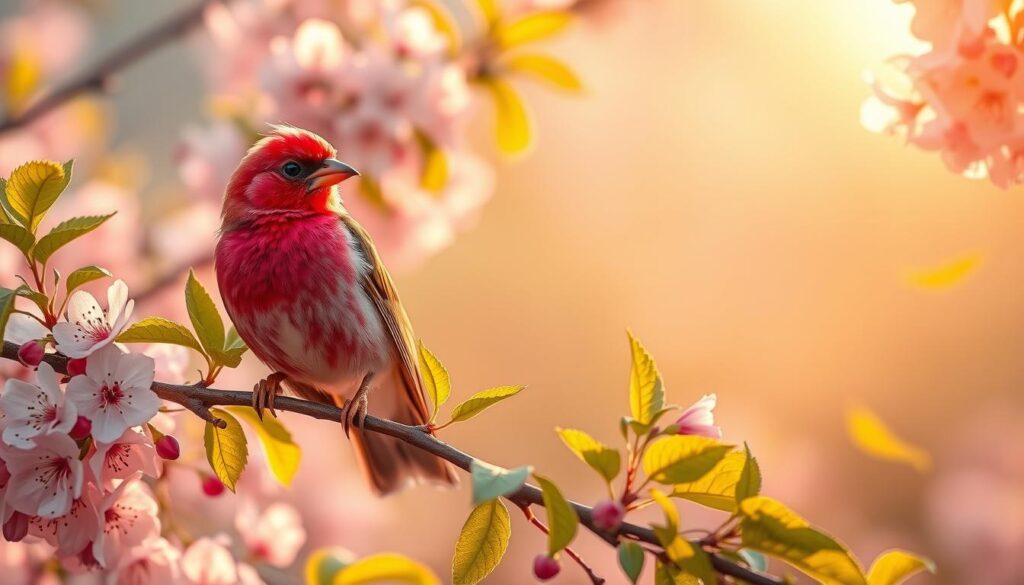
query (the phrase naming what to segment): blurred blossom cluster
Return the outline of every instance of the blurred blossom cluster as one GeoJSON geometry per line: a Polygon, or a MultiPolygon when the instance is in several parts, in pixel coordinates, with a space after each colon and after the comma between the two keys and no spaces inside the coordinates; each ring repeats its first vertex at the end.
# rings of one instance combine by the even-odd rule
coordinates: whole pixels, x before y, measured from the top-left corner
{"type": "Polygon", "coordinates": [[[921,149],[938,152],[950,170],[974,178],[987,178],[999,187],[1006,188],[1024,181],[1024,55],[1021,49],[1024,38],[1024,14],[1019,4],[1009,0],[896,0],[913,5],[915,12],[911,27],[913,35],[928,44],[930,50],[920,55],[901,55],[891,58],[886,69],[867,78],[874,92],[862,108],[862,122],[869,130],[897,134],[921,149]]]}

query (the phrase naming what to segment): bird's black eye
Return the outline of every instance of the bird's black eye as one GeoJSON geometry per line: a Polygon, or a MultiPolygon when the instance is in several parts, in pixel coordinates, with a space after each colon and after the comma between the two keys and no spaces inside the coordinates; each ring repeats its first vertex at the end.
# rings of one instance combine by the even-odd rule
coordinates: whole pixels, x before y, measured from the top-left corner
{"type": "Polygon", "coordinates": [[[290,178],[294,178],[298,177],[301,173],[302,169],[301,165],[294,161],[288,161],[281,168],[282,172],[285,176],[290,178]]]}

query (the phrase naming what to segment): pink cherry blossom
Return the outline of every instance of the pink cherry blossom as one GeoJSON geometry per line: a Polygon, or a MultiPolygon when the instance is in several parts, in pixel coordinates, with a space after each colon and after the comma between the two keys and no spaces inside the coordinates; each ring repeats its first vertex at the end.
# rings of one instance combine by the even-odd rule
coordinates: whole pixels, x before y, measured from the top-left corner
{"type": "Polygon", "coordinates": [[[25,514],[47,518],[57,518],[69,512],[73,501],[82,495],[84,473],[77,444],[65,434],[45,434],[37,437],[35,447],[28,450],[9,448],[3,449],[3,456],[11,475],[5,500],[14,509],[25,514]]]}
{"type": "Polygon", "coordinates": [[[114,566],[108,566],[105,585],[142,585],[148,583],[166,585],[178,585],[181,581],[181,577],[178,562],[181,555],[180,551],[164,538],[154,538],[134,547],[121,557],[118,563],[114,566]]]}
{"type": "Polygon", "coordinates": [[[50,365],[44,362],[39,364],[36,385],[15,379],[8,380],[0,397],[0,408],[6,415],[2,437],[8,445],[22,449],[28,449],[35,446],[39,437],[51,433],[68,433],[74,425],[78,416],[78,409],[74,402],[67,400],[59,385],[56,374],[50,365]]]}
{"type": "Polygon", "coordinates": [[[153,358],[139,354],[125,354],[115,346],[107,346],[90,356],[87,362],[85,374],[72,378],[67,387],[68,399],[76,404],[79,413],[91,420],[93,437],[100,443],[111,443],[122,435],[128,428],[144,424],[157,414],[161,401],[151,389],[155,368],[153,358]]]}
{"type": "Polygon", "coordinates": [[[147,485],[140,480],[141,473],[137,473],[121,483],[113,492],[106,495],[98,507],[101,528],[93,544],[92,555],[103,567],[119,566],[122,557],[130,553],[131,549],[160,534],[160,521],[158,515],[158,505],[147,485]]]}
{"type": "Polygon", "coordinates": [[[82,552],[86,546],[90,546],[99,528],[99,518],[97,505],[101,496],[94,485],[86,484],[80,497],[74,500],[69,511],[61,517],[48,519],[36,517],[31,520],[29,528],[30,534],[42,538],[55,547],[58,556],[75,556],[82,552]]]}
{"type": "Polygon", "coordinates": [[[992,0],[895,0],[899,3],[909,2],[914,5],[915,13],[910,30],[920,39],[931,42],[939,48],[957,42],[968,44],[982,35],[988,23],[999,11],[1000,1],[992,0]]]}
{"type": "Polygon", "coordinates": [[[238,161],[244,156],[247,146],[246,141],[237,127],[228,121],[224,120],[215,122],[208,126],[189,126],[184,130],[175,155],[178,173],[190,196],[208,202],[219,203],[231,173],[238,161]]]}
{"type": "Polygon", "coordinates": [[[716,394],[703,395],[703,397],[685,410],[675,423],[678,427],[678,434],[685,435],[698,435],[716,439],[721,438],[722,434],[720,427],[714,425],[713,411],[717,402],[716,394]]]}
{"type": "Polygon", "coordinates": [[[125,480],[139,471],[150,477],[156,477],[160,474],[154,445],[148,435],[129,428],[117,439],[109,443],[97,442],[95,450],[89,457],[88,466],[97,482],[106,488],[111,488],[116,480],[125,480]]]}
{"type": "Polygon", "coordinates": [[[89,292],[79,290],[72,294],[68,302],[67,321],[56,324],[53,329],[53,333],[58,351],[71,358],[83,358],[110,344],[125,327],[134,307],[134,300],[128,299],[127,285],[118,279],[108,290],[108,308],[105,314],[95,299],[89,292]]]}
{"type": "Polygon", "coordinates": [[[183,554],[180,564],[185,583],[189,585],[258,585],[263,583],[251,566],[237,562],[223,543],[217,539],[205,537],[194,541],[183,554]]]}
{"type": "Polygon", "coordinates": [[[251,556],[277,567],[286,567],[292,564],[299,550],[304,544],[306,536],[299,513],[291,505],[281,502],[274,503],[262,511],[258,510],[254,502],[246,501],[241,505],[236,518],[235,524],[247,547],[251,556]]]}

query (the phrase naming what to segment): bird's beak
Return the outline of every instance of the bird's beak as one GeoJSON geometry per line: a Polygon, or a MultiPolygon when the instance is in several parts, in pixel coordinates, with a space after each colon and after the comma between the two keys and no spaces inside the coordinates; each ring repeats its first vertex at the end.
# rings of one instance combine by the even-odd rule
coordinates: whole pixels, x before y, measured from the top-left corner
{"type": "Polygon", "coordinates": [[[322,166],[312,173],[307,178],[307,192],[312,192],[321,188],[331,186],[340,183],[349,178],[354,176],[358,176],[360,173],[350,166],[342,162],[335,159],[328,159],[323,162],[322,166]]]}

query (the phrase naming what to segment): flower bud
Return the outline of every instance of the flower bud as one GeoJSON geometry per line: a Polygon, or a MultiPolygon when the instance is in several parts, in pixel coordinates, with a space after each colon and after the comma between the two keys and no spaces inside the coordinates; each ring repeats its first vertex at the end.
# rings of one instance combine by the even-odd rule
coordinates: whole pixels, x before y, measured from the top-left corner
{"type": "Polygon", "coordinates": [[[83,374],[85,373],[86,365],[86,358],[74,358],[68,360],[66,368],[68,376],[72,377],[83,374]]]}
{"type": "Polygon", "coordinates": [[[74,426],[72,428],[69,433],[70,437],[76,441],[84,439],[91,434],[92,426],[91,420],[83,416],[78,416],[74,426]]]}
{"type": "Polygon", "coordinates": [[[592,520],[594,525],[601,530],[612,533],[616,532],[624,519],[625,513],[624,507],[620,503],[608,500],[605,500],[594,506],[592,513],[592,520]]]}
{"type": "Polygon", "coordinates": [[[44,347],[38,341],[32,340],[21,345],[18,351],[18,359],[25,365],[31,367],[38,366],[44,355],[44,347]]]}
{"type": "Polygon", "coordinates": [[[18,542],[24,539],[28,535],[29,521],[29,516],[19,512],[15,511],[9,520],[3,525],[2,532],[5,540],[9,542],[18,542]]]}
{"type": "Polygon", "coordinates": [[[560,570],[560,566],[557,560],[544,554],[540,554],[535,557],[533,567],[534,574],[537,579],[541,581],[546,581],[556,576],[560,570]]]}
{"type": "Polygon", "coordinates": [[[220,480],[213,476],[205,476],[202,481],[202,490],[207,496],[214,497],[220,496],[225,490],[225,486],[220,480]]]}
{"type": "Polygon", "coordinates": [[[162,458],[166,460],[177,460],[180,455],[180,447],[178,442],[173,436],[167,435],[162,435],[155,443],[156,453],[162,458]]]}

